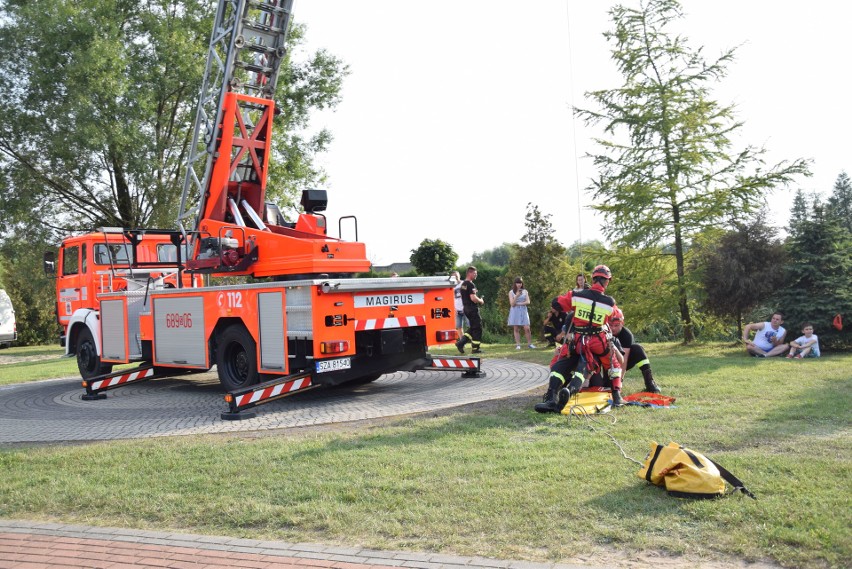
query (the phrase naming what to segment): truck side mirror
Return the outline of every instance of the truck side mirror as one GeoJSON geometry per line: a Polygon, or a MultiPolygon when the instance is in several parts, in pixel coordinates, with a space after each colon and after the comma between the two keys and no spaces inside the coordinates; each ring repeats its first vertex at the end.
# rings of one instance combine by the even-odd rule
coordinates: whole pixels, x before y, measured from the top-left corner
{"type": "Polygon", "coordinates": [[[43,266],[45,274],[49,275],[53,275],[56,273],[55,254],[53,251],[46,251],[43,256],[43,266]]]}

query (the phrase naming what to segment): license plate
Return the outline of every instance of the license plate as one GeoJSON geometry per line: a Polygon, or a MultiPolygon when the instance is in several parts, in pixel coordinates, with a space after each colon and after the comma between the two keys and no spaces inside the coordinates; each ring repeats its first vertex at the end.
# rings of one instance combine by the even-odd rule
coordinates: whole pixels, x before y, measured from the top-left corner
{"type": "Polygon", "coordinates": [[[316,373],[322,373],[346,369],[351,369],[351,358],[349,357],[336,359],[317,361],[316,364],[316,373]]]}

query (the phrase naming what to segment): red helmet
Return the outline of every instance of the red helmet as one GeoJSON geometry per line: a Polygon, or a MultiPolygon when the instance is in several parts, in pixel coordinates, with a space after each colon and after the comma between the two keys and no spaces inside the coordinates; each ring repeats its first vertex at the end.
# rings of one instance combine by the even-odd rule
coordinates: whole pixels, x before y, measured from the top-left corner
{"type": "Polygon", "coordinates": [[[612,312],[610,316],[610,321],[619,320],[623,322],[624,318],[624,317],[623,313],[621,309],[617,307],[615,307],[612,312]]]}
{"type": "Polygon", "coordinates": [[[592,274],[592,278],[598,277],[602,277],[608,279],[612,279],[612,274],[609,268],[605,265],[599,265],[594,268],[592,274]]]}

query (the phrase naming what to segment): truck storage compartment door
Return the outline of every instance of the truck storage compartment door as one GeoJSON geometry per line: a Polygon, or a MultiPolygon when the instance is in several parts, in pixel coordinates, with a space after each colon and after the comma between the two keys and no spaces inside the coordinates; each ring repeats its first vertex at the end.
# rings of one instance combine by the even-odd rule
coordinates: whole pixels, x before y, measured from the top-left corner
{"type": "Polygon", "coordinates": [[[101,356],[102,361],[119,362],[128,362],[127,331],[127,319],[125,299],[110,299],[101,301],[100,306],[101,334],[102,341],[101,356]]]}
{"type": "Polygon", "coordinates": [[[181,296],[170,295],[153,297],[154,337],[154,361],[156,365],[175,365],[208,369],[204,317],[204,304],[202,296],[181,296]]]}
{"type": "Polygon", "coordinates": [[[112,293],[102,296],[100,304],[102,335],[102,360],[123,364],[142,357],[142,350],[140,334],[140,314],[145,307],[148,299],[144,290],[119,293],[112,293]]]}
{"type": "Polygon", "coordinates": [[[287,367],[286,341],[284,332],[286,325],[283,304],[283,291],[258,293],[258,310],[260,345],[260,371],[286,373],[287,367]]]}

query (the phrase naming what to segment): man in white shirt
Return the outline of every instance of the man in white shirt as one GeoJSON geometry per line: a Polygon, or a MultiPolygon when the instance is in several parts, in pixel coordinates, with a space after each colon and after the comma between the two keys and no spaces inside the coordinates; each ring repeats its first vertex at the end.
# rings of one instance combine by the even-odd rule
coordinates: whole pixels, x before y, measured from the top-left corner
{"type": "Polygon", "coordinates": [[[781,325],[783,322],[783,315],[777,311],[772,314],[771,320],[767,322],[747,324],[744,329],[742,338],[748,353],[755,357],[768,357],[777,356],[787,351],[789,346],[785,341],[786,331],[781,325]],[[749,340],[749,336],[752,331],[755,332],[753,340],[749,340]]]}

